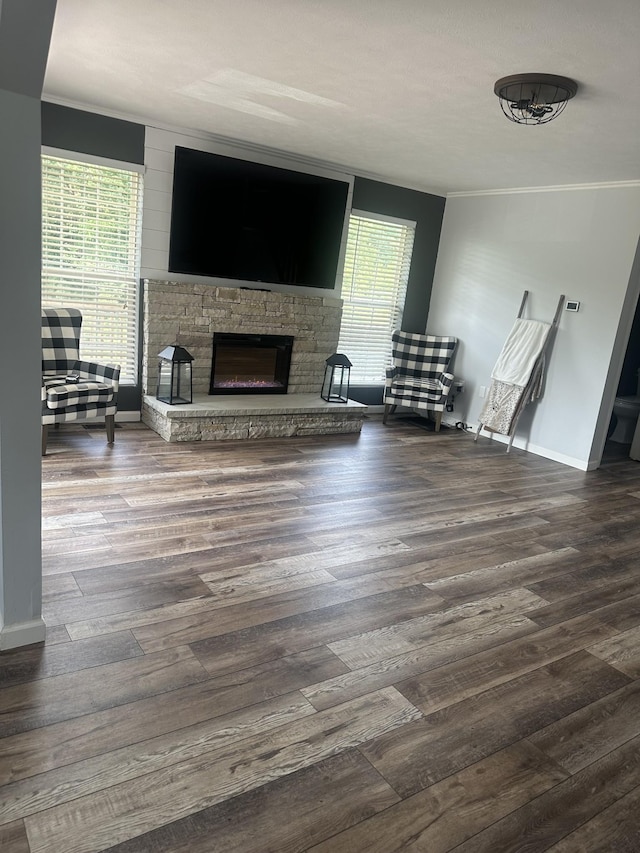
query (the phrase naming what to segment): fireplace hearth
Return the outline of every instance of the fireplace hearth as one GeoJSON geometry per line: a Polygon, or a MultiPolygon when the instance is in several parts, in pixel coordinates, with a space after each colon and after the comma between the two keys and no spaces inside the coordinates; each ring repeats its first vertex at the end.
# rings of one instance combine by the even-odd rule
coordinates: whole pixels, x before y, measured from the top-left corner
{"type": "Polygon", "coordinates": [[[227,333],[214,333],[213,338],[212,364],[209,395],[248,394],[287,394],[294,337],[282,335],[227,333]]]}

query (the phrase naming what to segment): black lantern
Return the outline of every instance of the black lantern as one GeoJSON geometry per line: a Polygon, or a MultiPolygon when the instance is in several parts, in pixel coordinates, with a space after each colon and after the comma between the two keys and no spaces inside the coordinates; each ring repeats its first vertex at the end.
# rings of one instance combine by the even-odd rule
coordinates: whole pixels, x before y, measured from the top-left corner
{"type": "Polygon", "coordinates": [[[322,399],[331,402],[347,403],[348,401],[351,361],[344,354],[336,353],[328,358],[325,363],[325,372],[323,385],[321,395],[322,399]]]}
{"type": "Polygon", "coordinates": [[[185,348],[177,345],[168,346],[159,353],[158,376],[156,399],[169,404],[192,404],[192,364],[193,358],[185,348]]]}

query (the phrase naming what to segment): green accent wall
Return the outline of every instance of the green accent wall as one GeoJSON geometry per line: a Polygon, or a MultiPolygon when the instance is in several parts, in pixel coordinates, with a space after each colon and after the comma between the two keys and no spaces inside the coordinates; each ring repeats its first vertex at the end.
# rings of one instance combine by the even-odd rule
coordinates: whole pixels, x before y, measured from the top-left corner
{"type": "Polygon", "coordinates": [[[136,164],[144,164],[145,126],[131,122],[46,102],[42,102],[42,145],[51,147],[136,164]]]}

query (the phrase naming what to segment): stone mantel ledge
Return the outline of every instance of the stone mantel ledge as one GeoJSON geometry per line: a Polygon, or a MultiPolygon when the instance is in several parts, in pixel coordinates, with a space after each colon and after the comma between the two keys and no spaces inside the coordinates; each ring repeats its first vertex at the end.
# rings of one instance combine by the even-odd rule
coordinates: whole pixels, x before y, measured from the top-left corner
{"type": "Polygon", "coordinates": [[[158,294],[165,294],[169,299],[158,296],[158,301],[178,301],[185,297],[200,298],[203,303],[209,307],[219,301],[231,302],[252,301],[262,303],[274,302],[283,304],[296,302],[302,304],[330,307],[341,308],[343,303],[341,297],[335,297],[304,295],[296,293],[286,293],[274,290],[245,287],[235,284],[230,284],[226,286],[207,284],[199,284],[161,279],[145,279],[145,285],[151,285],[158,294]]]}
{"type": "Polygon", "coordinates": [[[172,405],[162,402],[151,396],[145,396],[144,401],[146,405],[158,412],[164,417],[170,419],[178,419],[212,417],[233,417],[263,415],[269,415],[341,413],[355,413],[363,415],[367,409],[367,405],[351,400],[346,403],[328,402],[322,399],[318,394],[258,395],[224,395],[214,396],[194,394],[192,404],[172,405]]]}

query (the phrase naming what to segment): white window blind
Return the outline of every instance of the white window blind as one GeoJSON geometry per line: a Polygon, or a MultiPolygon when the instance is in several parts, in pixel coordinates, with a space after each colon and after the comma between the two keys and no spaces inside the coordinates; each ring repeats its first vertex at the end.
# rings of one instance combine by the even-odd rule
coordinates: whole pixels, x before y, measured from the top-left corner
{"type": "Polygon", "coordinates": [[[376,383],[384,381],[386,368],[391,365],[391,335],[393,330],[399,327],[403,311],[415,232],[415,223],[378,218],[373,214],[352,212],[349,224],[341,296],[344,302],[338,350],[347,355],[352,363],[351,382],[376,383]]]}
{"type": "Polygon", "coordinates": [[[44,154],[42,158],[42,203],[43,225],[42,254],[42,307],[76,307],[83,315],[80,343],[82,359],[121,366],[121,384],[135,384],[137,380],[139,241],[141,217],[141,176],[138,171],[78,161],[44,154]]]}

